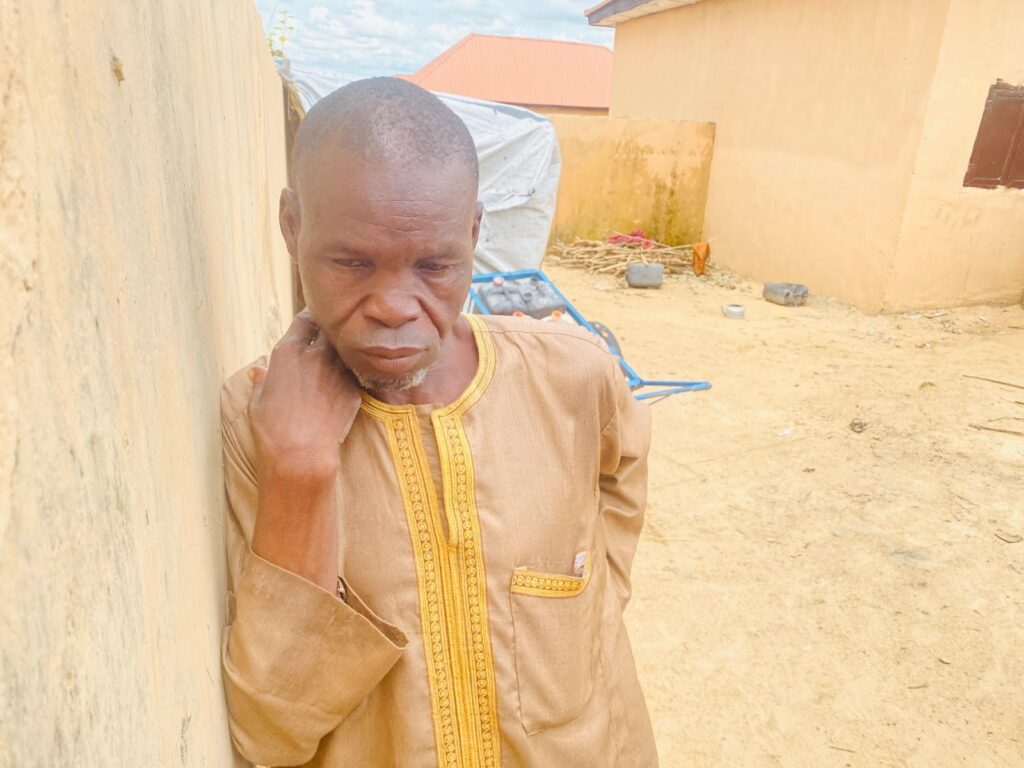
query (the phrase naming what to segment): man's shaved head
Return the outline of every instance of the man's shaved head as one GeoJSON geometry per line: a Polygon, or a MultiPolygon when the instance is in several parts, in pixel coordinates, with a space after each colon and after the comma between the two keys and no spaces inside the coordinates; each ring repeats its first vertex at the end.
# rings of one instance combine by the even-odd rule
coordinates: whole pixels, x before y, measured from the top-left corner
{"type": "Polygon", "coordinates": [[[375,166],[387,166],[396,170],[413,168],[427,170],[438,167],[463,168],[475,187],[478,181],[478,160],[472,137],[462,120],[435,95],[411,83],[392,77],[379,77],[353,82],[338,89],[315,104],[303,119],[293,147],[292,161],[298,188],[306,169],[317,164],[322,151],[328,148],[342,148],[357,159],[375,166]]]}

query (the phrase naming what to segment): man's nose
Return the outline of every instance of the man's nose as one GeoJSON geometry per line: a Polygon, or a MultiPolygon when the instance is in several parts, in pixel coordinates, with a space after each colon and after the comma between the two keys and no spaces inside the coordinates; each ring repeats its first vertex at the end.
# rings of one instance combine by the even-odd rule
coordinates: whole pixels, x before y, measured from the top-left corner
{"type": "Polygon", "coordinates": [[[397,328],[416,319],[420,313],[420,305],[418,299],[411,293],[399,287],[388,287],[373,292],[367,299],[363,308],[364,314],[369,318],[389,328],[397,328]]]}

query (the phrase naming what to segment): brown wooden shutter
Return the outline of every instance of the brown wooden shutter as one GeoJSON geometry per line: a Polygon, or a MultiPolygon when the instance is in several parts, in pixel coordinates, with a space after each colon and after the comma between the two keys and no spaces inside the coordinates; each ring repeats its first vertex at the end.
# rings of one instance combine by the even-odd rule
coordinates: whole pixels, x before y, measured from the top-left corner
{"type": "Polygon", "coordinates": [[[1010,85],[998,80],[990,89],[963,185],[972,187],[991,188],[1003,185],[1024,188],[1024,111],[1024,87],[1010,85]]]}
{"type": "Polygon", "coordinates": [[[1004,175],[1005,181],[1005,186],[1024,189],[1024,124],[1018,131],[1016,145],[1015,149],[1008,165],[1007,173],[1004,175]]]}

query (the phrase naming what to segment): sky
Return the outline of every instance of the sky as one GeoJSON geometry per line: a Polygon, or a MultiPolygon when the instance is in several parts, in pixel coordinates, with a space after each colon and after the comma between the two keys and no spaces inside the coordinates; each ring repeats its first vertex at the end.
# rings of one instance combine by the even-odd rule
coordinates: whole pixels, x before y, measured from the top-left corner
{"type": "Polygon", "coordinates": [[[596,0],[318,0],[254,0],[268,32],[287,10],[293,26],[283,47],[287,57],[307,70],[324,72],[340,83],[371,76],[413,72],[470,32],[580,41],[611,46],[614,38],[612,29],[589,27],[583,12],[586,7],[598,4],[596,0]]]}

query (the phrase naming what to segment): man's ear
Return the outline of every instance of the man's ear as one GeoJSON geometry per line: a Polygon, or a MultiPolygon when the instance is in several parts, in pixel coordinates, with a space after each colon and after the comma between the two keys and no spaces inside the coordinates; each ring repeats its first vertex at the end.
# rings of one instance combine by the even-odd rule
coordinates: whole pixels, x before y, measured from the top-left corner
{"type": "Polygon", "coordinates": [[[280,228],[293,263],[297,263],[298,257],[298,244],[301,219],[298,197],[292,188],[284,187],[281,193],[279,207],[279,220],[280,228]]]}
{"type": "Polygon", "coordinates": [[[483,203],[477,200],[472,231],[472,240],[474,251],[477,245],[480,233],[483,211],[483,203]]]}

